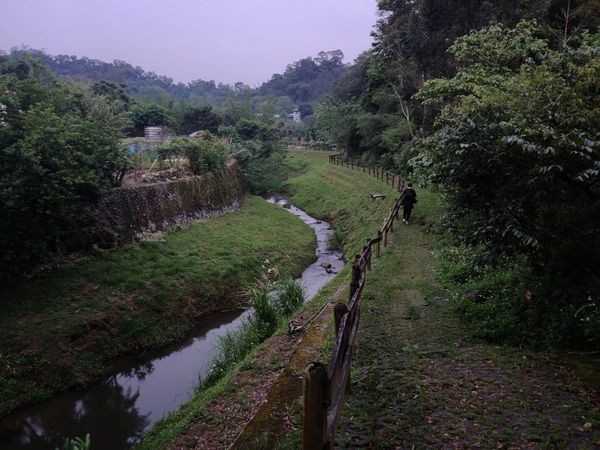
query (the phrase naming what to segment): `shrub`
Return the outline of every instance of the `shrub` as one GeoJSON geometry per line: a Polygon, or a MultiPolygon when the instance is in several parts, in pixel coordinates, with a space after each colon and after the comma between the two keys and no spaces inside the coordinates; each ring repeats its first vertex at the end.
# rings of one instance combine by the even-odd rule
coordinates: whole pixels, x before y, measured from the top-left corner
{"type": "Polygon", "coordinates": [[[194,175],[198,175],[209,172],[213,173],[222,171],[224,169],[227,156],[229,152],[227,148],[224,144],[209,133],[205,133],[202,137],[194,139],[180,138],[176,139],[169,143],[159,146],[158,151],[159,156],[163,161],[178,157],[184,157],[188,160],[191,170],[194,175]]]}
{"type": "Polygon", "coordinates": [[[15,279],[29,271],[49,254],[62,251],[61,232],[78,227],[78,220],[94,208],[104,192],[119,183],[128,164],[126,152],[120,146],[121,133],[127,123],[119,105],[113,105],[105,96],[95,96],[88,88],[58,80],[45,69],[33,63],[27,74],[18,76],[3,68],[0,59],[0,105],[3,111],[0,123],[0,204],[2,215],[0,222],[0,279],[15,279]]]}
{"type": "Polygon", "coordinates": [[[275,304],[278,311],[282,316],[287,317],[289,316],[302,306],[305,300],[304,290],[300,283],[292,278],[288,278],[277,283],[276,289],[274,293],[275,304]]]}

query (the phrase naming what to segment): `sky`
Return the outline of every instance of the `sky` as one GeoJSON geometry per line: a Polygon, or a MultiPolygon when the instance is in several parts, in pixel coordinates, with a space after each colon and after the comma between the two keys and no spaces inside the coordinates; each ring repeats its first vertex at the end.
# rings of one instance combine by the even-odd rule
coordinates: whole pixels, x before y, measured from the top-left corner
{"type": "Polygon", "coordinates": [[[0,0],[0,49],[6,51],[15,46],[24,45],[54,54],[84,56],[109,62],[118,59],[182,82],[200,79],[228,83],[241,81],[255,87],[270,78],[273,73],[282,73],[288,64],[308,56],[316,56],[319,51],[340,49],[345,53],[345,62],[351,62],[371,44],[370,32],[376,21],[376,0],[0,0]]]}

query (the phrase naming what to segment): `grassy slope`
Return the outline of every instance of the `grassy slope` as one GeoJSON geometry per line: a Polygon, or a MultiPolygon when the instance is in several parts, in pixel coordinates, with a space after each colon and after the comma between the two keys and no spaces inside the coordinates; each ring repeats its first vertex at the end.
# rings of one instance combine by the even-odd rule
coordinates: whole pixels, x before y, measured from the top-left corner
{"type": "Polygon", "coordinates": [[[194,224],[183,230],[164,233],[164,242],[143,242],[127,248],[108,251],[67,267],[59,268],[0,293],[2,300],[0,307],[0,415],[24,402],[44,399],[55,391],[93,380],[106,371],[108,361],[118,355],[130,351],[162,345],[181,337],[192,328],[195,318],[212,311],[231,308],[239,303],[241,291],[260,276],[266,267],[277,267],[282,275],[296,275],[314,259],[314,237],[310,228],[285,211],[256,197],[249,197],[240,211],[194,224]]]}
{"type": "MultiPolygon", "coordinates": [[[[393,204],[397,194],[373,177],[357,177],[355,173],[330,166],[327,162],[327,154],[311,151],[290,152],[286,164],[294,169],[294,174],[287,184],[292,203],[317,218],[334,221],[335,227],[347,234],[346,254],[353,254],[377,230],[393,204]],[[385,200],[372,200],[369,195],[373,190],[389,194],[385,200]],[[331,179],[336,179],[336,186],[329,185],[331,179]]],[[[157,424],[137,448],[141,449],[152,449],[175,448],[184,443],[192,448],[197,445],[206,445],[207,436],[212,429],[223,437],[216,443],[214,448],[225,447],[230,444],[228,433],[236,435],[245,424],[231,422],[241,420],[237,405],[246,405],[255,401],[250,393],[256,384],[265,382],[282,368],[283,360],[292,354],[281,355],[269,346],[278,347],[288,326],[284,326],[275,337],[262,344],[215,386],[199,392],[179,410],[157,424]],[[209,429],[203,431],[195,428],[203,424],[209,429]]],[[[298,315],[305,318],[311,316],[345,279],[350,266],[346,265],[345,269],[312,300],[298,315]]],[[[296,435],[288,446],[295,449],[298,439],[296,435]]],[[[257,405],[253,404],[247,407],[250,414],[257,405]]]]}
{"type": "MultiPolygon", "coordinates": [[[[354,383],[353,393],[346,401],[339,426],[338,448],[508,448],[591,448],[598,439],[598,398],[575,378],[572,372],[551,355],[539,354],[507,347],[497,347],[473,341],[464,327],[456,318],[436,281],[435,238],[424,233],[439,216],[438,198],[421,190],[412,225],[399,228],[391,237],[391,243],[369,273],[363,301],[362,318],[352,376],[354,383]],[[593,426],[589,431],[584,428],[587,421],[593,426]]],[[[334,216],[336,226],[351,229],[356,225],[347,212],[352,211],[364,219],[370,214],[364,209],[362,192],[353,188],[364,182],[363,176],[339,167],[324,167],[313,159],[311,172],[291,181],[295,203],[312,213],[323,217],[334,216]]],[[[290,434],[282,447],[298,441],[297,431],[290,434]]],[[[325,358],[329,357],[330,341],[324,347],[325,358]]]]}

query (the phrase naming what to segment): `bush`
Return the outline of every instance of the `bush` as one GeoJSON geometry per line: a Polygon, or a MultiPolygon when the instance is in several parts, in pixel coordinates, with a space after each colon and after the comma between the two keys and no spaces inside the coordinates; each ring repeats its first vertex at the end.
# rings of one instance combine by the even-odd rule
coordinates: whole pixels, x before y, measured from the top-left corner
{"type": "Polygon", "coordinates": [[[287,174],[287,169],[285,165],[285,152],[279,145],[272,142],[246,142],[237,145],[233,152],[234,155],[240,163],[242,171],[251,192],[258,195],[268,195],[274,192],[280,192],[284,189],[283,184],[287,174]]]}
{"type": "Polygon", "coordinates": [[[446,288],[450,289],[453,306],[468,323],[472,335],[495,343],[516,345],[542,349],[562,347],[596,348],[600,340],[600,305],[598,291],[592,292],[585,285],[569,286],[569,280],[548,280],[535,275],[523,257],[503,257],[489,262],[485,249],[446,244],[440,258],[440,277],[446,288]],[[550,287],[558,285],[562,288],[555,290],[550,287]]]}
{"type": "Polygon", "coordinates": [[[169,143],[160,145],[157,150],[159,156],[163,161],[179,157],[184,157],[188,160],[191,170],[194,175],[198,175],[209,172],[215,173],[224,170],[226,158],[229,152],[227,148],[224,144],[209,133],[205,133],[202,137],[194,139],[180,138],[176,139],[169,143]]]}
{"type": "Polygon", "coordinates": [[[3,68],[0,59],[0,104],[2,112],[0,124],[0,209],[2,216],[0,223],[0,279],[14,279],[31,270],[49,254],[62,251],[61,232],[78,227],[78,221],[94,208],[104,192],[119,183],[128,164],[126,152],[120,146],[121,132],[127,124],[121,105],[112,104],[106,97],[93,95],[89,88],[60,81],[43,68],[32,63],[27,74],[16,75],[3,68]]]}
{"type": "Polygon", "coordinates": [[[275,305],[280,315],[286,317],[290,316],[304,304],[305,299],[304,290],[300,283],[292,278],[289,278],[278,282],[274,293],[275,305]]]}

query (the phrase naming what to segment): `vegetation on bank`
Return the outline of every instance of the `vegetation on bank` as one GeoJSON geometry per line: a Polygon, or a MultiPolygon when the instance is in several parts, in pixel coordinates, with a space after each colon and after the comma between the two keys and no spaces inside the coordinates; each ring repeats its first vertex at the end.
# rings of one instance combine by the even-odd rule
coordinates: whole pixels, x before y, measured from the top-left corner
{"type": "MultiPolygon", "coordinates": [[[[317,218],[330,221],[344,238],[342,247],[346,255],[352,255],[378,229],[398,194],[372,177],[356,177],[352,171],[343,171],[328,164],[326,152],[291,150],[283,161],[290,177],[284,184],[285,190],[290,194],[292,203],[317,218]],[[374,191],[385,192],[386,199],[373,200],[369,194],[374,191]]],[[[228,417],[235,408],[227,405],[252,402],[252,398],[248,400],[240,384],[251,384],[253,379],[263,377],[281,369],[283,362],[270,355],[270,347],[274,343],[270,340],[252,349],[243,359],[231,358],[233,365],[228,362],[223,378],[201,390],[186,404],[155,426],[140,444],[139,449],[163,449],[176,442],[195,442],[199,438],[207,446],[204,436],[198,437],[191,431],[196,421],[207,422],[212,430],[232,429],[228,417]],[[206,414],[217,401],[219,405],[218,412],[206,414]],[[266,357],[269,364],[263,364],[266,357]],[[257,357],[263,362],[256,362],[257,357]]],[[[304,306],[298,314],[305,318],[312,316],[334,291],[343,283],[350,267],[348,263],[334,280],[329,284],[311,301],[304,306]]],[[[223,357],[234,354],[249,341],[242,336],[238,338],[234,334],[225,341],[223,357]]],[[[276,336],[287,331],[287,322],[283,321],[276,332],[276,336]]],[[[293,440],[288,448],[297,448],[297,440],[293,440]]],[[[244,424],[239,422],[234,428],[241,430],[244,424]]],[[[215,446],[232,443],[220,440],[215,446]]],[[[283,311],[289,307],[280,305],[283,311]]],[[[220,364],[218,360],[216,366],[218,371],[220,364]]],[[[287,289],[294,290],[291,285],[287,289]]]]}
{"type": "Polygon", "coordinates": [[[128,160],[119,146],[119,139],[128,121],[120,105],[94,93],[87,87],[60,81],[39,64],[26,61],[10,62],[0,57],[0,208],[2,215],[0,222],[0,281],[11,281],[30,271],[50,254],[59,254],[65,251],[61,241],[62,233],[77,227],[78,220],[97,204],[104,192],[119,184],[128,166],[128,160]]]}
{"type": "Polygon", "coordinates": [[[124,248],[99,252],[67,265],[50,269],[33,278],[3,289],[0,319],[0,412],[5,413],[24,402],[44,400],[55,392],[75,385],[88,383],[105,373],[112,358],[129,352],[160,346],[180,338],[193,328],[195,318],[208,313],[239,306],[244,299],[242,292],[254,283],[268,269],[277,270],[282,277],[298,275],[314,258],[314,236],[310,228],[282,209],[257,197],[249,197],[240,211],[193,224],[183,230],[158,233],[153,241],[137,243],[124,248]]]}
{"type": "Polygon", "coordinates": [[[267,283],[259,281],[259,286],[252,289],[252,297],[250,301],[252,313],[242,324],[239,329],[229,332],[221,339],[219,353],[213,362],[210,373],[201,382],[199,389],[204,389],[213,385],[221,379],[241,361],[258,345],[275,333],[278,327],[284,327],[287,323],[287,319],[303,305],[305,300],[303,288],[299,282],[292,277],[267,283]]]}
{"type": "Polygon", "coordinates": [[[595,350],[600,344],[600,216],[600,118],[598,111],[600,80],[600,10],[595,0],[554,0],[546,2],[469,2],[432,0],[402,1],[378,1],[381,17],[375,28],[373,48],[362,55],[316,109],[317,127],[351,156],[377,163],[426,184],[434,184],[444,196],[448,207],[443,228],[448,232],[445,277],[459,311],[472,323],[475,334],[493,341],[542,348],[563,347],[595,350]]]}
{"type": "MultiPolygon", "coordinates": [[[[589,447],[598,439],[596,428],[600,419],[594,402],[598,359],[588,355],[581,355],[578,364],[591,374],[586,380],[576,367],[565,366],[562,354],[542,354],[513,348],[488,345],[472,338],[473,324],[459,321],[445,284],[446,258],[439,254],[450,249],[438,225],[446,207],[440,194],[418,187],[419,201],[413,213],[413,222],[407,226],[400,224],[390,236],[390,244],[373,263],[373,271],[368,272],[361,313],[358,340],[352,366],[352,392],[346,399],[338,429],[338,448],[370,447],[375,448],[443,447],[450,445],[461,447],[533,446],[542,448],[589,447]]],[[[362,210],[369,207],[368,189],[357,189],[368,177],[338,166],[332,166],[307,153],[313,175],[307,173],[289,181],[295,194],[294,202],[313,214],[346,218],[349,239],[353,241],[355,227],[362,210]],[[324,196],[326,192],[333,201],[323,208],[324,196]],[[320,189],[313,189],[313,182],[321,179],[320,189]]],[[[300,442],[301,404],[295,404],[284,435],[271,436],[272,448],[297,448],[300,442]]],[[[322,360],[329,358],[333,342],[333,330],[322,345],[322,360]]],[[[380,216],[370,216],[374,229],[381,225],[380,216]]]]}

